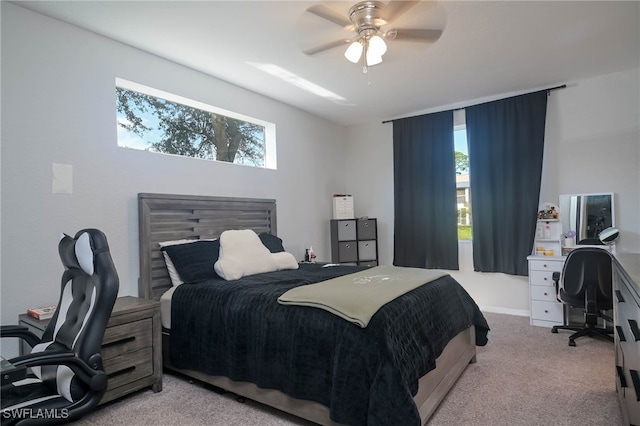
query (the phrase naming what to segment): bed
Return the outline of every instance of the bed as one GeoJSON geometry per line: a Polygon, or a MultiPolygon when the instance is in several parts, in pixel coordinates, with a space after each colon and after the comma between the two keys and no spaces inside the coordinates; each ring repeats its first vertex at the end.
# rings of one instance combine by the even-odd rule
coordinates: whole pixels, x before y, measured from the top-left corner
{"type": "Polygon", "coordinates": [[[242,278],[238,281],[210,280],[172,286],[160,242],[188,239],[214,240],[227,230],[251,230],[258,234],[276,235],[276,200],[143,193],[138,195],[140,259],[139,297],[161,301],[163,317],[163,367],[320,424],[425,424],[469,363],[475,362],[476,346],[486,344],[488,327],[477,306],[457,282],[447,274],[413,290],[384,305],[365,327],[359,327],[327,311],[305,306],[287,306],[277,302],[280,295],[301,285],[369,272],[357,267],[312,265],[303,264],[297,269],[276,271],[242,278]],[[396,319],[404,314],[408,323],[396,319]],[[242,303],[230,303],[241,296],[242,303]],[[199,312],[199,304],[209,308],[199,312]]]}

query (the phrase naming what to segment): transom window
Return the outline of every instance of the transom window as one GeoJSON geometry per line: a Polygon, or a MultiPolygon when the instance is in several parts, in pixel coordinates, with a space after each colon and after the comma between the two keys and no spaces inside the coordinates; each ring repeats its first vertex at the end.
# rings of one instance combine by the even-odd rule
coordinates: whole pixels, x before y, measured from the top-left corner
{"type": "Polygon", "coordinates": [[[277,169],[275,142],[275,124],[228,111],[162,91],[120,79],[116,79],[117,138],[120,147],[144,150],[152,152],[190,157],[272,169],[277,169]]]}

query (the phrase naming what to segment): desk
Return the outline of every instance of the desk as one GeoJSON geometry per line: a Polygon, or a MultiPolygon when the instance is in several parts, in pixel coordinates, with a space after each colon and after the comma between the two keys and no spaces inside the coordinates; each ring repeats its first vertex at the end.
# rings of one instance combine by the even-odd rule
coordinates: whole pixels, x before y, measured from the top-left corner
{"type": "MultiPolygon", "coordinates": [[[[554,272],[562,272],[566,256],[555,256],[531,255],[527,257],[529,273],[530,305],[530,324],[535,326],[552,327],[556,325],[583,324],[583,309],[570,308],[557,300],[555,284],[552,277],[554,272]]],[[[578,245],[570,249],[593,247],[612,251],[611,246],[578,245]]],[[[612,326],[602,321],[600,326],[605,327],[612,326]]],[[[606,313],[611,316],[613,312],[606,313]]]]}
{"type": "Polygon", "coordinates": [[[0,355],[0,363],[1,385],[3,386],[25,378],[27,373],[27,368],[23,366],[21,367],[17,367],[2,357],[0,355]]]}
{"type": "Polygon", "coordinates": [[[614,307],[614,323],[616,331],[614,338],[615,357],[617,378],[616,387],[618,397],[626,424],[640,425],[640,287],[640,254],[620,254],[614,256],[613,273],[614,307]]]}

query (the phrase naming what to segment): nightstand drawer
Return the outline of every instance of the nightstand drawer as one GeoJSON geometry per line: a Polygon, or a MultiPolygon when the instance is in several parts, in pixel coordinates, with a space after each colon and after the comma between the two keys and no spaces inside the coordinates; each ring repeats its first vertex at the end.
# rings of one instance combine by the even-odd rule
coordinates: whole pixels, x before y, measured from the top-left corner
{"type": "Polygon", "coordinates": [[[148,318],[146,319],[132,322],[108,328],[105,332],[102,348],[103,359],[106,360],[117,356],[123,354],[152,346],[153,331],[152,326],[152,320],[148,318]]]}
{"type": "Polygon", "coordinates": [[[544,301],[551,302],[557,302],[557,297],[555,292],[555,288],[546,286],[539,286],[531,285],[531,299],[534,300],[544,301]]]}
{"type": "Polygon", "coordinates": [[[153,362],[152,347],[148,347],[137,351],[124,354],[119,356],[104,360],[104,368],[108,378],[108,386],[107,390],[111,390],[140,379],[144,377],[149,376],[153,373],[153,362]]]}
{"type": "Polygon", "coordinates": [[[544,271],[561,272],[564,263],[563,260],[558,260],[544,259],[536,260],[529,260],[529,263],[531,271],[544,271]]]}
{"type": "Polygon", "coordinates": [[[530,284],[533,286],[538,286],[555,287],[555,284],[553,280],[553,271],[545,271],[531,270],[530,273],[530,284]]]}
{"type": "Polygon", "coordinates": [[[549,321],[560,323],[562,323],[564,318],[563,313],[563,304],[556,302],[551,302],[532,300],[531,303],[531,316],[533,319],[549,321]]]}

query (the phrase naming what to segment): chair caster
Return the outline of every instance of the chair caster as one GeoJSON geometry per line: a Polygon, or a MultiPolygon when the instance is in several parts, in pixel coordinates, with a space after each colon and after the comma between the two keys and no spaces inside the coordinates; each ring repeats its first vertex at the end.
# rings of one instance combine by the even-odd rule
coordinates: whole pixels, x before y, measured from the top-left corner
{"type": "Polygon", "coordinates": [[[551,330],[551,332],[557,334],[558,332],[558,330],[554,325],[551,330]]]}
{"type": "Polygon", "coordinates": [[[569,346],[575,347],[576,345],[575,341],[571,340],[569,342],[569,346]]]}

